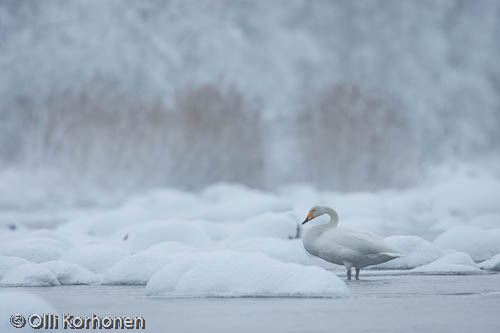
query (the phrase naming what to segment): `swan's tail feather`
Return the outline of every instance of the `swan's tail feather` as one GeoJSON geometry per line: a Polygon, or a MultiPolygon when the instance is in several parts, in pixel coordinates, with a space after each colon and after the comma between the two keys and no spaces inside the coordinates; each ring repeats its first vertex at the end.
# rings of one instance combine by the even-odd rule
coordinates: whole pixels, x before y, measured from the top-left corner
{"type": "Polygon", "coordinates": [[[396,252],[384,252],[380,254],[385,255],[394,259],[397,258],[404,256],[403,254],[396,252]]]}

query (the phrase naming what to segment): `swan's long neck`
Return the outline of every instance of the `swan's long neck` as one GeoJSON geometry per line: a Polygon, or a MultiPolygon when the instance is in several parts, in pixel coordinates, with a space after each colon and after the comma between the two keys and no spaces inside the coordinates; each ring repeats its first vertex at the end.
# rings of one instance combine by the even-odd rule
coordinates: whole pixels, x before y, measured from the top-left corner
{"type": "Polygon", "coordinates": [[[310,227],[308,231],[303,234],[302,237],[303,243],[306,251],[314,255],[318,255],[318,249],[315,244],[315,240],[319,237],[326,231],[337,226],[338,222],[338,216],[336,212],[332,209],[327,207],[324,207],[320,215],[327,214],[331,217],[329,223],[319,225],[310,227]]]}
{"type": "Polygon", "coordinates": [[[332,208],[325,207],[325,214],[327,214],[330,216],[330,220],[329,225],[332,227],[337,227],[338,223],[339,220],[338,215],[335,210],[331,209],[332,208]]]}

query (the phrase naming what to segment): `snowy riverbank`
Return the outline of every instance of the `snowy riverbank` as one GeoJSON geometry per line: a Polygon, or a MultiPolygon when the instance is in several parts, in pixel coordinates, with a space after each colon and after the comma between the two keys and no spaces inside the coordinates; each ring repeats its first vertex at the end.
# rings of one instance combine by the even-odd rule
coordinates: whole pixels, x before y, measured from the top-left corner
{"type": "Polygon", "coordinates": [[[274,192],[257,191],[239,185],[221,184],[212,186],[197,194],[170,189],[160,189],[132,196],[111,207],[76,207],[57,210],[48,205],[29,209],[3,209],[1,214],[2,228],[0,234],[0,284],[4,286],[52,286],[81,284],[146,285],[149,295],[182,296],[321,296],[332,297],[349,295],[344,282],[326,270],[335,266],[311,257],[304,251],[297,226],[312,205],[325,204],[335,207],[340,214],[340,226],[367,230],[385,236],[388,242],[407,255],[372,269],[401,269],[401,273],[452,274],[478,274],[499,269],[500,237],[500,181],[491,176],[469,172],[456,174],[409,190],[356,193],[321,192],[305,186],[286,186],[274,192]],[[52,229],[44,229],[43,225],[51,216],[60,220],[52,229]],[[36,223],[37,214],[43,217],[42,222],[36,223]]]}

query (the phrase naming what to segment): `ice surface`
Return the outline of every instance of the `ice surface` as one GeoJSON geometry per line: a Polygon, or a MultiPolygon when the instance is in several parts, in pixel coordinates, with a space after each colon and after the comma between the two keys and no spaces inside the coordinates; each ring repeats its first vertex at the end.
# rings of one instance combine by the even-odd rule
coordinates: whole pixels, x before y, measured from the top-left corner
{"type": "Polygon", "coordinates": [[[101,280],[100,276],[76,264],[63,261],[49,261],[41,264],[52,272],[55,276],[61,285],[84,285],[97,283],[101,280]]]}
{"type": "MultiPolygon", "coordinates": [[[[27,319],[32,314],[56,313],[56,309],[51,305],[38,296],[24,292],[1,290],[0,288],[0,319],[0,332],[4,333],[13,332],[11,333],[20,332],[34,332],[27,322],[24,328],[16,328],[11,325],[9,320],[12,314],[21,314],[27,319]]],[[[44,332],[54,332],[51,330],[47,330],[43,329],[44,332]]]]}
{"type": "Polygon", "coordinates": [[[445,255],[442,257],[430,263],[413,269],[412,272],[425,273],[433,273],[456,274],[481,273],[481,271],[478,267],[469,254],[462,252],[454,252],[445,255]]]}
{"type": "Polygon", "coordinates": [[[480,263],[479,266],[481,268],[486,270],[499,271],[500,271],[500,253],[497,254],[490,259],[480,263]]]}
{"type": "Polygon", "coordinates": [[[385,240],[388,244],[402,252],[404,256],[373,267],[379,269],[410,269],[430,263],[443,255],[443,251],[435,245],[417,236],[390,236],[385,238],[385,240]]]}
{"type": "Polygon", "coordinates": [[[478,262],[489,259],[500,252],[500,234],[499,229],[486,230],[471,226],[459,226],[451,228],[437,237],[434,241],[434,244],[443,249],[450,249],[469,253],[474,260],[478,262]]]}
{"type": "Polygon", "coordinates": [[[348,283],[351,297],[337,299],[319,298],[218,298],[174,299],[166,297],[148,297],[144,287],[87,286],[68,286],[61,288],[38,288],[28,290],[50,301],[60,311],[77,311],[82,314],[99,313],[110,315],[136,314],[146,317],[147,327],[146,332],[213,332],[224,333],[285,332],[306,332],[325,333],[340,332],[359,333],[373,332],[396,333],[449,332],[458,333],[485,332],[498,333],[500,326],[498,319],[498,307],[500,300],[500,274],[464,275],[443,274],[435,275],[428,274],[394,275],[387,271],[381,271],[379,276],[362,276],[362,280],[348,283]]]}
{"type": "Polygon", "coordinates": [[[26,286],[30,287],[39,286],[56,286],[61,285],[53,273],[45,267],[40,264],[33,263],[29,263],[23,265],[17,266],[8,271],[3,277],[0,281],[0,285],[11,286],[26,286]]]}
{"type": "Polygon", "coordinates": [[[60,259],[61,260],[79,265],[95,273],[102,273],[108,270],[110,267],[128,254],[126,250],[119,245],[112,243],[107,243],[103,242],[102,244],[94,244],[73,248],[67,251],[60,259]]]}
{"type": "Polygon", "coordinates": [[[246,253],[227,251],[216,251],[211,253],[195,254],[185,254],[177,258],[153,276],[147,285],[148,294],[175,297],[212,297],[275,296],[333,297],[346,296],[350,293],[345,284],[335,275],[320,268],[280,262],[258,253],[246,253]]]}

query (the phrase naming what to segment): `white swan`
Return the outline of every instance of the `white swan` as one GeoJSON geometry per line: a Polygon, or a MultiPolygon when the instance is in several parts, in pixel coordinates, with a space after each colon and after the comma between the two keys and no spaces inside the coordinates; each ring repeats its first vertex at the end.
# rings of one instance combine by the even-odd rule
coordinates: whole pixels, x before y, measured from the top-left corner
{"type": "Polygon", "coordinates": [[[302,224],[304,224],[319,216],[326,214],[330,215],[330,222],[326,224],[311,227],[303,236],[303,244],[307,252],[313,255],[332,263],[345,266],[347,270],[347,279],[351,280],[351,268],[355,266],[356,274],[356,279],[359,280],[359,273],[361,268],[382,263],[402,256],[401,252],[386,244],[384,239],[376,235],[366,232],[342,228],[337,228],[338,220],[338,215],[333,209],[323,206],[316,206],[311,208],[305,220],[302,224]]]}

